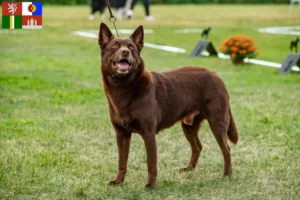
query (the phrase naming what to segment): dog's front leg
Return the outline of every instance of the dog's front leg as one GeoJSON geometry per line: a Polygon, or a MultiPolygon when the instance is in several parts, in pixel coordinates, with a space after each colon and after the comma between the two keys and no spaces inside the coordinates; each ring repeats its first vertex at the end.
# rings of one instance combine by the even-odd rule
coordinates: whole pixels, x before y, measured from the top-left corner
{"type": "Polygon", "coordinates": [[[129,132],[122,128],[117,125],[114,125],[114,126],[116,133],[116,137],[118,149],[119,157],[119,164],[118,171],[117,175],[114,180],[111,181],[107,184],[112,185],[119,185],[123,183],[125,178],[125,175],[127,171],[127,165],[128,157],[130,146],[131,136],[131,132],[129,132]]]}
{"type": "Polygon", "coordinates": [[[147,162],[148,176],[147,183],[145,186],[145,187],[150,188],[155,188],[157,183],[157,149],[156,144],[155,133],[146,133],[148,134],[143,134],[142,137],[144,141],[146,149],[147,157],[147,162]]]}

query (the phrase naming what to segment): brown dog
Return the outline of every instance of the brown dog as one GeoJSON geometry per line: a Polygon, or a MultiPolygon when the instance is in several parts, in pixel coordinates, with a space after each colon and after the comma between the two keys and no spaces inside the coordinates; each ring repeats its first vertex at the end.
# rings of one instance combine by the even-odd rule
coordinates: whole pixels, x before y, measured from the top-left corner
{"type": "Polygon", "coordinates": [[[191,146],[192,153],[191,158],[187,167],[181,169],[180,171],[188,171],[194,169],[197,163],[202,147],[197,134],[201,123],[204,119],[208,120],[211,129],[222,151],[224,159],[224,175],[231,175],[232,171],[230,149],[227,141],[228,137],[233,143],[237,143],[238,139],[238,134],[229,104],[229,97],[224,82],[216,73],[204,68],[198,67],[185,67],[162,73],[150,72],[146,70],[144,62],[140,55],[143,45],[143,41],[144,35],[142,26],[139,26],[129,38],[123,39],[115,37],[104,23],[101,22],[98,42],[101,49],[101,69],[104,89],[108,100],[109,106],[110,118],[113,126],[116,132],[116,137],[119,155],[119,168],[118,173],[114,180],[109,182],[110,185],[117,185],[123,183],[127,169],[127,163],[132,132],[138,133],[143,139],[146,147],[147,157],[148,178],[146,187],[150,187],[155,188],[157,183],[157,152],[155,135],[161,130],[171,126],[180,120],[184,134],[191,146]]]}

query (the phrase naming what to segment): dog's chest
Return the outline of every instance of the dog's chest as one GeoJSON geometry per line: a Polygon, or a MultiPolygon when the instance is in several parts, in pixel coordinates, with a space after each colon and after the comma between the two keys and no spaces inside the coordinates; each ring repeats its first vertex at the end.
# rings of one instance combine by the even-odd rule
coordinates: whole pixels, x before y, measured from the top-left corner
{"type": "Polygon", "coordinates": [[[129,131],[134,132],[139,132],[141,131],[140,120],[134,117],[129,113],[118,113],[114,112],[114,114],[111,114],[111,118],[112,122],[116,124],[129,131]]]}
{"type": "Polygon", "coordinates": [[[141,127],[140,125],[140,121],[141,115],[140,117],[136,116],[135,115],[132,109],[129,108],[129,105],[121,105],[117,104],[110,98],[108,98],[111,121],[116,124],[120,126],[129,131],[136,132],[140,132],[141,127]]]}

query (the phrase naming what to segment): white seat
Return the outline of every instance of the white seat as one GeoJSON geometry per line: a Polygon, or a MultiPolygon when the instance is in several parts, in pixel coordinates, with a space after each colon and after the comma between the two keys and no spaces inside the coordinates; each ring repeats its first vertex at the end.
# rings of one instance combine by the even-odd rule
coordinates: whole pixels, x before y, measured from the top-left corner
{"type": "Polygon", "coordinates": [[[290,3],[291,5],[298,2],[299,8],[300,6],[300,0],[290,0],[290,3]]]}
{"type": "Polygon", "coordinates": [[[290,5],[289,14],[292,15],[292,8],[295,2],[296,4],[298,2],[299,9],[300,7],[300,0],[290,0],[290,5]]]}

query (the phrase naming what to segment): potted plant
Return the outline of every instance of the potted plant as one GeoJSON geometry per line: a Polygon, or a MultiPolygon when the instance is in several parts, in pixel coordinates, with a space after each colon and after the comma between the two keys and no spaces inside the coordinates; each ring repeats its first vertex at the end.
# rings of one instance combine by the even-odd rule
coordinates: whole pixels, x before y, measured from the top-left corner
{"type": "Polygon", "coordinates": [[[229,55],[231,60],[233,64],[237,65],[239,64],[243,64],[245,58],[254,58],[259,54],[255,51],[257,50],[257,46],[254,44],[254,40],[248,37],[241,35],[234,35],[223,41],[222,45],[220,49],[224,54],[229,55]]]}

